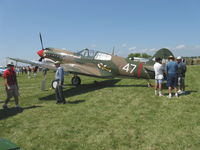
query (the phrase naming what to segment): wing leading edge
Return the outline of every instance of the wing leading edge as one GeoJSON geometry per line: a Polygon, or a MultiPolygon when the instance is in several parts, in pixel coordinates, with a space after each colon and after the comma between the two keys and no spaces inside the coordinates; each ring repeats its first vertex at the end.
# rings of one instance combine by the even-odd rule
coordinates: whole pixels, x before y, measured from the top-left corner
{"type": "Polygon", "coordinates": [[[10,60],[14,60],[14,61],[23,63],[30,64],[34,66],[39,66],[44,68],[53,69],[51,70],[56,70],[56,68],[53,63],[49,63],[43,62],[32,60],[28,60],[16,58],[12,58],[8,57],[10,60]]]}

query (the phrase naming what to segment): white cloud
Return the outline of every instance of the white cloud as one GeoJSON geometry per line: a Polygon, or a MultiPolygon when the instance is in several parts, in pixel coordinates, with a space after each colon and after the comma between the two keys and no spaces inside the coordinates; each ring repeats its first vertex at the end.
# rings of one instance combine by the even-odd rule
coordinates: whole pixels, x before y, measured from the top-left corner
{"type": "Polygon", "coordinates": [[[91,44],[90,47],[92,48],[96,48],[96,44],[91,44]]]}
{"type": "MultiPolygon", "coordinates": [[[[126,47],[125,49],[125,47],[121,49],[119,49],[120,53],[117,54],[120,56],[127,57],[128,54],[132,52],[139,53],[146,53],[150,55],[154,55],[156,51],[162,48],[166,48],[170,50],[175,56],[200,56],[200,44],[197,43],[196,45],[190,45],[190,46],[183,44],[176,45],[170,46],[160,47],[154,48],[150,48],[128,47],[130,48],[126,47]]],[[[126,46],[128,45],[123,45],[126,46]]]]}
{"type": "Polygon", "coordinates": [[[200,49],[200,45],[195,45],[194,48],[199,49],[200,49]]]}
{"type": "Polygon", "coordinates": [[[122,43],[122,47],[127,47],[127,44],[125,42],[123,45],[122,43]]]}
{"type": "Polygon", "coordinates": [[[152,48],[147,51],[149,52],[154,52],[158,50],[156,48],[152,48]]]}
{"type": "Polygon", "coordinates": [[[171,49],[170,47],[166,46],[162,48],[171,49]]]}
{"type": "Polygon", "coordinates": [[[128,50],[132,51],[136,49],[136,47],[132,47],[128,48],[128,50]]]}
{"type": "Polygon", "coordinates": [[[177,49],[181,49],[185,48],[185,45],[181,44],[182,45],[178,45],[174,48],[177,49]]]}
{"type": "Polygon", "coordinates": [[[145,52],[148,52],[149,49],[144,49],[141,51],[145,52]]]}
{"type": "Polygon", "coordinates": [[[196,45],[186,46],[182,44],[183,45],[178,45],[173,49],[172,50],[173,54],[176,56],[200,56],[200,45],[196,45]]]}

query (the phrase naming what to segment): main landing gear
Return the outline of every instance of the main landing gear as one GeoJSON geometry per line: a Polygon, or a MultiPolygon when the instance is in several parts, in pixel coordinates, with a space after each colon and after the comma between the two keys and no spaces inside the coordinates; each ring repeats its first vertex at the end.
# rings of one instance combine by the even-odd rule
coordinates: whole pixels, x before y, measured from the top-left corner
{"type": "Polygon", "coordinates": [[[74,74],[74,78],[73,76],[71,80],[72,85],[73,85],[77,86],[81,84],[81,80],[79,76],[75,75],[74,74]]]}
{"type": "MultiPolygon", "coordinates": [[[[74,75],[71,80],[72,85],[77,86],[81,84],[81,80],[79,76],[75,75],[74,75]]],[[[58,81],[57,80],[53,80],[51,84],[52,89],[55,89],[57,87],[58,81]]]]}

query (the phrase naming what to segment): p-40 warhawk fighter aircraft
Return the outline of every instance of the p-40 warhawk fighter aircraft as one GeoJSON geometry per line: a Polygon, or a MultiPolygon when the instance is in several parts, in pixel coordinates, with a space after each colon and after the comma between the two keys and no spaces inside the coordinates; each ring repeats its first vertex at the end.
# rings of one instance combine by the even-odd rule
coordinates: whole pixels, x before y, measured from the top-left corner
{"type": "MultiPolygon", "coordinates": [[[[78,52],[73,52],[55,48],[43,48],[43,45],[41,36],[40,34],[40,38],[42,46],[42,50],[40,50],[36,53],[40,56],[40,61],[34,61],[15,58],[8,58],[19,62],[26,63],[36,66],[39,66],[45,68],[56,70],[54,63],[56,61],[60,61],[63,68],[66,73],[70,73],[74,75],[71,80],[71,81],[73,85],[77,85],[81,84],[81,80],[79,76],[77,75],[83,75],[95,77],[106,78],[124,77],[133,78],[140,78],[149,80],[150,79],[154,79],[154,72],[152,59],[145,64],[140,62],[136,62],[119,56],[115,56],[114,54],[110,54],[99,51],[90,50],[88,49],[84,49],[78,52]]],[[[172,55],[170,51],[168,55],[172,55]]]]}

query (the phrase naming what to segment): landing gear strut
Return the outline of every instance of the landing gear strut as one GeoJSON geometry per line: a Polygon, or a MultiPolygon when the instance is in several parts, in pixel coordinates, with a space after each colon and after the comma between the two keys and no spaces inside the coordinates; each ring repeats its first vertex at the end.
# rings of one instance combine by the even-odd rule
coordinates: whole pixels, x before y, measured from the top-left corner
{"type": "Polygon", "coordinates": [[[71,80],[72,85],[73,85],[77,86],[81,84],[81,80],[79,76],[75,75],[74,74],[74,78],[73,76],[71,80]]]}

